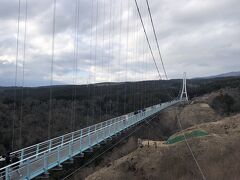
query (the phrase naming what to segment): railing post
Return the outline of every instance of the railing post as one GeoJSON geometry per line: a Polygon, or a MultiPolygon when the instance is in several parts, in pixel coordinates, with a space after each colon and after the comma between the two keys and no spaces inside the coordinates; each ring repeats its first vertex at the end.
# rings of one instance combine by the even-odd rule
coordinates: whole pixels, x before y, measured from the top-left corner
{"type": "Polygon", "coordinates": [[[22,164],[22,160],[24,159],[23,155],[24,157],[24,149],[21,150],[20,160],[20,164],[22,164]]]}
{"type": "Polygon", "coordinates": [[[98,135],[97,128],[97,124],[95,124],[94,129],[95,127],[94,132],[95,132],[97,137],[96,138],[97,143],[98,141],[98,135]]]}
{"type": "Polygon", "coordinates": [[[107,124],[107,122],[105,122],[105,126],[104,127],[102,126],[104,133],[104,139],[105,139],[107,135],[106,136],[107,132],[106,134],[107,128],[106,130],[107,124]]]}
{"type": "Polygon", "coordinates": [[[116,131],[116,119],[114,119],[114,135],[116,131]]]}
{"type": "MultiPolygon", "coordinates": [[[[100,134],[103,134],[103,133],[101,133],[101,132],[104,132],[104,136],[105,136],[105,131],[103,130],[103,122],[101,123],[101,127],[100,127],[100,134]]],[[[101,138],[101,141],[103,138],[101,138]]]]}
{"type": "Polygon", "coordinates": [[[62,136],[61,139],[61,146],[63,146],[64,140],[64,136],[62,136]]]}
{"type": "Polygon", "coordinates": [[[80,139],[79,137],[80,143],[80,151],[82,152],[81,148],[82,150],[82,128],[80,131],[80,139]]]}
{"type": "Polygon", "coordinates": [[[109,124],[106,126],[108,126],[108,130],[109,132],[108,136],[110,136],[111,130],[111,122],[109,120],[109,124]]]}
{"type": "Polygon", "coordinates": [[[37,144],[36,155],[36,159],[38,157],[39,151],[39,144],[37,144]]]}
{"type": "Polygon", "coordinates": [[[73,141],[69,142],[69,149],[68,154],[70,158],[71,158],[73,154],[72,150],[72,146],[73,142],[71,142],[73,141]]]}
{"type": "Polygon", "coordinates": [[[90,127],[88,127],[88,146],[90,147],[91,142],[90,135],[90,127]]]}
{"type": "Polygon", "coordinates": [[[72,142],[74,139],[74,132],[72,132],[72,142]]]}
{"type": "Polygon", "coordinates": [[[49,143],[49,147],[47,148],[49,148],[48,150],[50,153],[52,145],[52,140],[50,140],[49,143]]]}
{"type": "Polygon", "coordinates": [[[116,122],[115,125],[116,123],[115,133],[119,131],[118,127],[119,129],[119,118],[117,118],[116,122]]]}

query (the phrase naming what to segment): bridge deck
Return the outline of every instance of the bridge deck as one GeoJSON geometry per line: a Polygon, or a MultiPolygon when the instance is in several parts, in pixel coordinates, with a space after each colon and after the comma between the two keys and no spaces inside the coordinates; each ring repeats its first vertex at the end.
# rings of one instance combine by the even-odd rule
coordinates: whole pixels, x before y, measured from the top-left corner
{"type": "Polygon", "coordinates": [[[177,100],[175,101],[167,102],[149,107],[142,111],[137,114],[131,113],[115,118],[99,123],[77,131],[54,138],[49,140],[11,153],[11,155],[16,154],[19,156],[21,162],[15,163],[0,169],[0,180],[5,179],[7,180],[12,179],[31,179],[43,173],[47,173],[48,170],[58,166],[65,161],[71,159],[75,156],[82,153],[114,135],[128,128],[136,125],[147,118],[162,110],[181,101],[177,100]]]}

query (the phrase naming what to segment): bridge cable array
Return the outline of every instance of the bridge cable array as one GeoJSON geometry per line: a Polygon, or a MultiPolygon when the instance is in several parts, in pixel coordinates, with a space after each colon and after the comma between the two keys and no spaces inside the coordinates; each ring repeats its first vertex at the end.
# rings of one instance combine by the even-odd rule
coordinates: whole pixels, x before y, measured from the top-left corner
{"type": "MultiPolygon", "coordinates": [[[[149,38],[147,34],[146,27],[145,27],[141,13],[137,0],[134,0],[136,8],[137,8],[138,15],[141,22],[141,23],[145,36],[152,58],[153,61],[157,71],[158,72],[159,80],[162,80],[162,75],[161,77],[160,71],[157,64],[156,59],[153,52],[151,44],[149,38]]],[[[173,100],[173,96],[170,93],[172,92],[168,92],[167,94],[169,93],[170,96],[173,100]]],[[[157,82],[155,82],[155,88],[157,88],[157,82]]]]}
{"type": "Polygon", "coordinates": [[[152,58],[153,60],[158,73],[159,79],[162,79],[159,69],[157,65],[156,60],[154,56],[152,48],[147,34],[144,23],[143,22],[142,16],[138,5],[137,0],[133,0],[135,1],[135,3],[138,13],[141,23],[142,27],[144,31],[145,36],[149,47],[150,52],[152,56],[152,58]]]}
{"type": "MultiPolygon", "coordinates": [[[[160,49],[157,36],[156,33],[155,27],[153,21],[152,15],[150,7],[148,0],[146,0],[147,7],[150,20],[152,29],[154,34],[155,41],[157,46],[159,56],[164,73],[165,76],[168,81],[168,76],[164,65],[163,60],[160,49]]],[[[140,20],[141,21],[145,36],[146,36],[146,39],[148,43],[150,51],[152,52],[154,52],[150,50],[152,49],[151,46],[149,39],[147,35],[147,33],[143,20],[139,6],[137,2],[137,0],[135,0],[135,4],[138,11],[139,16],[140,20]]],[[[171,89],[168,90],[166,94],[167,94],[171,97],[170,98],[174,99],[174,94],[171,89]]],[[[160,72],[158,68],[158,66],[156,62],[156,60],[157,59],[153,58],[154,62],[155,65],[157,70],[159,71],[157,72],[160,72]]],[[[157,86],[157,81],[155,85],[157,86]]],[[[153,55],[152,53],[152,57],[154,57],[153,55]]],[[[163,78],[158,78],[161,79],[163,78]]]]}
{"type": "Polygon", "coordinates": [[[151,22],[152,27],[155,39],[156,42],[159,55],[163,69],[166,79],[168,80],[168,78],[165,67],[163,61],[163,60],[160,49],[157,36],[156,33],[153,21],[152,16],[151,10],[149,5],[149,1],[147,0],[146,1],[146,2],[148,10],[149,15],[151,22]]]}
{"type": "Polygon", "coordinates": [[[15,70],[14,87],[13,115],[12,123],[12,127],[11,147],[12,152],[16,147],[22,147],[22,135],[23,115],[24,96],[25,68],[26,50],[26,46],[27,26],[27,14],[28,10],[27,5],[28,7],[28,1],[26,0],[25,1],[24,27],[23,47],[22,69],[22,81],[20,91],[20,114],[19,118],[16,117],[18,117],[17,112],[18,97],[18,90],[17,86],[18,78],[19,69],[18,71],[19,61],[19,49],[20,29],[21,9],[21,0],[19,0],[18,3],[18,9],[17,28],[16,48],[16,49],[15,70]],[[19,129],[18,143],[15,141],[17,141],[16,137],[15,128],[17,119],[20,119],[19,120],[19,124],[18,131],[19,129]]]}
{"type": "Polygon", "coordinates": [[[78,63],[79,45],[79,29],[80,11],[80,1],[78,0],[76,0],[75,18],[75,29],[74,50],[73,67],[73,82],[72,99],[72,107],[71,124],[71,130],[73,131],[75,130],[76,116],[76,107],[77,95],[77,91],[78,77],[77,79],[78,71],[78,63]]]}

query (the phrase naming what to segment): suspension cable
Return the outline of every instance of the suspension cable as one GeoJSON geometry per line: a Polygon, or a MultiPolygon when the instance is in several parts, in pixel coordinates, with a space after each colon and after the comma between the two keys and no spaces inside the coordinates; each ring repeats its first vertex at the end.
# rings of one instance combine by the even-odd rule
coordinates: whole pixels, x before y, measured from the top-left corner
{"type": "Polygon", "coordinates": [[[155,29],[152,17],[152,15],[148,0],[146,0],[147,6],[148,7],[148,11],[150,18],[152,27],[154,34],[155,39],[157,46],[159,55],[161,62],[164,72],[166,78],[168,81],[168,78],[165,67],[163,61],[163,60],[160,49],[158,40],[155,29]]]}
{"type": "MultiPolygon", "coordinates": [[[[153,30],[154,36],[157,46],[158,52],[162,66],[164,73],[164,74],[166,78],[166,80],[168,80],[168,76],[164,65],[163,59],[161,53],[159,44],[158,39],[156,33],[155,27],[153,21],[152,15],[150,7],[149,2],[150,1],[146,0],[147,7],[149,16],[150,17],[151,25],[153,30]]],[[[174,95],[172,94],[174,94],[170,88],[169,94],[170,98],[174,99],[174,95]]]]}
{"type": "MultiPolygon", "coordinates": [[[[183,132],[184,140],[188,149],[189,150],[194,161],[195,162],[198,169],[201,175],[203,180],[206,180],[206,177],[203,172],[201,167],[200,167],[199,163],[192,150],[190,146],[186,137],[185,133],[183,132]]],[[[179,117],[179,114],[177,114],[177,120],[181,131],[184,131],[183,130],[182,126],[181,121],[179,117]]]]}
{"type": "Polygon", "coordinates": [[[77,37],[76,52],[75,67],[75,84],[74,88],[75,86],[74,91],[74,117],[73,126],[73,130],[75,130],[74,128],[76,124],[75,125],[77,117],[75,116],[77,116],[76,112],[77,104],[76,106],[77,100],[77,95],[78,79],[78,67],[79,51],[79,28],[80,12],[80,1],[78,1],[78,9],[77,13],[78,11],[77,18],[77,32],[76,37],[77,35],[76,39],[77,37]]]}
{"type": "MultiPolygon", "coordinates": [[[[121,60],[122,44],[121,45],[122,37],[122,19],[121,15],[122,16],[123,7],[123,3],[122,1],[124,0],[120,0],[120,7],[119,12],[120,16],[119,14],[120,17],[119,22],[120,20],[119,24],[120,22],[119,27],[119,37],[118,44],[119,42],[118,53],[118,67],[120,67],[121,60]]],[[[117,115],[118,117],[121,113],[120,112],[120,104],[119,91],[116,90],[117,111],[117,115]]],[[[120,81],[120,75],[119,73],[117,80],[119,83],[120,81]]],[[[120,73],[120,68],[119,71],[120,73]]]]}
{"type": "Polygon", "coordinates": [[[94,62],[93,75],[94,73],[93,77],[94,75],[93,80],[93,100],[92,98],[93,107],[92,111],[93,117],[91,123],[92,125],[94,121],[93,121],[95,117],[95,106],[94,97],[96,94],[96,72],[97,66],[96,62],[97,64],[97,60],[98,44],[98,23],[99,7],[99,0],[96,0],[96,22],[94,23],[96,23],[95,27],[96,25],[95,34],[95,51],[94,62]]]}
{"type": "Polygon", "coordinates": [[[75,23],[75,34],[74,51],[74,58],[73,65],[74,63],[73,70],[73,83],[72,106],[73,116],[71,120],[71,131],[74,131],[76,120],[76,110],[77,92],[77,88],[78,80],[77,82],[78,66],[78,58],[79,40],[79,13],[80,13],[79,9],[80,4],[79,0],[76,0],[76,6],[75,23]]]}
{"type": "MultiPolygon", "coordinates": [[[[111,39],[112,37],[111,42],[111,55],[113,59],[114,57],[114,37],[115,33],[114,35],[115,29],[115,25],[114,20],[116,11],[115,13],[114,8],[116,7],[116,3],[114,3],[114,0],[113,0],[112,5],[112,10],[113,8],[112,15],[112,21],[111,19],[112,23],[112,28],[111,39]]],[[[115,115],[114,113],[114,109],[112,101],[113,101],[112,97],[110,100],[111,104],[110,102],[110,111],[113,117],[115,115]]],[[[111,86],[111,90],[113,93],[114,87],[114,86],[111,86]]],[[[110,75],[110,81],[114,80],[113,79],[110,75]]]]}
{"type": "Polygon", "coordinates": [[[18,14],[17,27],[17,31],[16,48],[16,53],[15,68],[15,72],[14,89],[14,110],[12,124],[12,139],[11,146],[13,152],[14,149],[15,133],[15,122],[17,117],[16,110],[17,93],[17,82],[18,70],[18,66],[19,50],[19,41],[20,27],[20,23],[21,7],[21,0],[19,0],[18,3],[18,14]]]}
{"type": "MultiPolygon", "coordinates": [[[[108,40],[108,57],[107,66],[107,70],[108,78],[107,76],[108,82],[107,89],[107,93],[109,96],[109,101],[110,99],[110,92],[111,88],[109,87],[111,87],[110,82],[110,67],[111,53],[112,47],[111,49],[112,42],[111,44],[112,26],[112,0],[110,0],[109,21],[109,25],[108,40]]],[[[111,104],[107,104],[106,109],[106,114],[107,114],[111,115],[111,104]],[[109,107],[109,112],[107,111],[108,109],[108,105],[109,107]]]]}
{"type": "MultiPolygon", "coordinates": [[[[140,86],[141,92],[141,108],[145,108],[144,98],[145,94],[144,94],[145,92],[145,88],[144,90],[145,83],[144,78],[145,80],[144,74],[145,76],[144,72],[145,72],[142,68],[141,77],[141,82],[140,86]]],[[[141,60],[142,59],[141,61],[143,61],[140,63],[144,65],[145,61],[144,63],[145,58],[144,60],[145,54],[144,55],[145,51],[145,43],[142,43],[142,47],[141,47],[142,49],[141,55],[142,54],[141,60]]]]}
{"type": "MultiPolygon", "coordinates": [[[[134,62],[137,58],[136,54],[137,54],[136,50],[137,42],[137,23],[139,22],[134,20],[133,25],[133,30],[134,34],[133,35],[134,43],[132,51],[133,51],[132,62],[133,64],[134,62]]],[[[133,77],[132,90],[131,94],[132,92],[133,104],[133,111],[136,111],[136,106],[135,97],[136,95],[135,88],[136,90],[135,85],[136,85],[135,78],[135,71],[133,68],[133,77]]],[[[135,13],[135,12],[136,11],[132,12],[135,13]]]]}
{"type": "Polygon", "coordinates": [[[76,49],[76,42],[77,26],[77,17],[78,11],[77,13],[78,9],[78,0],[75,0],[75,12],[74,16],[75,14],[74,25],[74,39],[73,56],[73,65],[72,69],[73,67],[72,80],[72,88],[71,107],[70,124],[70,131],[73,131],[73,126],[74,110],[74,92],[75,86],[74,88],[75,82],[75,65],[76,49]]]}
{"type": "Polygon", "coordinates": [[[125,103],[124,101],[124,114],[126,114],[127,98],[127,88],[128,82],[127,84],[128,74],[128,59],[129,43],[129,16],[130,6],[129,8],[130,3],[128,2],[131,0],[128,0],[127,6],[128,10],[127,21],[127,40],[126,45],[127,43],[126,48],[126,53],[125,68],[126,72],[125,73],[125,87],[124,92],[125,90],[124,94],[125,98],[124,99],[125,103]]]}
{"type": "MultiPolygon", "coordinates": [[[[93,55],[92,51],[93,47],[93,15],[94,9],[93,0],[91,0],[91,19],[90,32],[91,30],[90,35],[90,62],[92,68],[93,65],[93,55]]],[[[89,71],[89,75],[88,90],[88,99],[90,99],[91,95],[91,86],[90,88],[91,80],[91,71],[89,71]]],[[[92,108],[87,108],[87,126],[89,126],[90,116],[89,118],[90,114],[90,109],[92,108]]],[[[90,101],[89,102],[89,106],[91,106],[90,101]]]]}
{"type": "Polygon", "coordinates": [[[151,53],[152,58],[153,60],[158,73],[159,79],[162,79],[159,69],[157,65],[156,60],[154,56],[150,42],[145,28],[141,14],[137,1],[138,0],[135,0],[135,3],[137,10],[141,23],[142,27],[144,31],[145,36],[149,47],[149,49],[151,53]]]}
{"type": "MultiPolygon", "coordinates": [[[[104,49],[103,47],[102,50],[101,65],[101,72],[103,75],[103,63],[105,56],[104,57],[105,49],[105,45],[104,47],[105,39],[105,21],[106,7],[105,7],[106,5],[105,0],[103,0],[103,24],[102,37],[102,41],[104,49]]],[[[100,105],[99,109],[100,113],[100,122],[102,122],[102,115],[103,117],[102,113],[103,97],[104,97],[103,94],[103,89],[105,85],[101,86],[100,87],[100,105]]]]}
{"type": "Polygon", "coordinates": [[[23,113],[24,97],[24,93],[25,77],[25,69],[26,53],[26,44],[27,30],[27,26],[28,10],[28,0],[26,0],[25,3],[25,18],[24,22],[25,20],[24,35],[24,45],[23,58],[22,67],[23,65],[22,74],[22,82],[21,97],[21,101],[20,118],[20,122],[19,127],[20,125],[19,134],[19,147],[22,148],[22,131],[23,117],[23,113]]]}
{"type": "Polygon", "coordinates": [[[54,70],[53,68],[54,64],[55,48],[55,25],[56,21],[55,23],[56,13],[56,0],[53,0],[53,15],[52,20],[53,24],[52,29],[52,48],[51,65],[51,71],[50,88],[49,105],[49,110],[48,127],[48,139],[52,138],[51,137],[51,131],[52,115],[52,100],[53,88],[52,90],[53,82],[53,70],[54,70]]]}

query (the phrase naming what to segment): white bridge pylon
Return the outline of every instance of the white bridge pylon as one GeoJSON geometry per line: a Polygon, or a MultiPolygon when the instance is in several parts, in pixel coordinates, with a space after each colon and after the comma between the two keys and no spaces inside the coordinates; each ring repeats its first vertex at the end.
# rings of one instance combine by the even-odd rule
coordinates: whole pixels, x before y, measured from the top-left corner
{"type": "Polygon", "coordinates": [[[184,72],[183,77],[183,83],[182,90],[180,98],[181,101],[188,101],[187,87],[186,83],[187,85],[186,76],[186,72],[184,72]]]}

